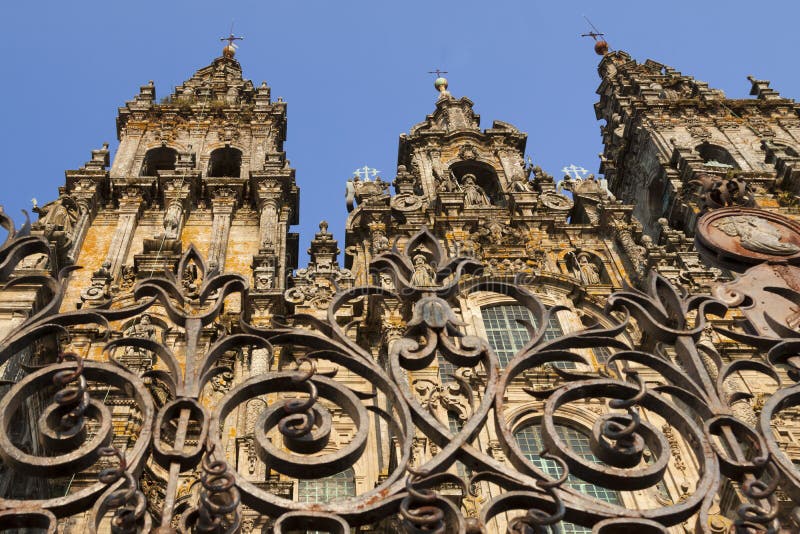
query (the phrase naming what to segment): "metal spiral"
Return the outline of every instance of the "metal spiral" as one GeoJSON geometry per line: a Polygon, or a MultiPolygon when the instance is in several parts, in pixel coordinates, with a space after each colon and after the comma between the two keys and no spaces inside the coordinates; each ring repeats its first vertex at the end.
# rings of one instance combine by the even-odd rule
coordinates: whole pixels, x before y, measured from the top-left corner
{"type": "Polygon", "coordinates": [[[104,447],[99,450],[99,454],[104,457],[116,457],[119,462],[117,467],[107,468],[101,471],[98,476],[99,481],[110,486],[123,477],[125,482],[105,499],[105,506],[110,509],[115,509],[114,515],[111,521],[111,530],[113,534],[137,534],[140,530],[146,510],[146,501],[143,493],[139,491],[136,482],[131,474],[126,471],[127,463],[123,454],[116,447],[104,447]]]}
{"type": "Polygon", "coordinates": [[[202,461],[203,474],[201,478],[202,488],[200,492],[197,516],[194,532],[205,534],[220,534],[238,531],[240,520],[239,510],[240,502],[240,495],[235,483],[234,475],[229,471],[227,462],[213,458],[214,448],[212,443],[202,461]]]}
{"type": "Polygon", "coordinates": [[[283,409],[287,415],[280,420],[279,427],[280,433],[289,438],[296,439],[306,436],[312,431],[316,420],[313,408],[318,398],[318,389],[311,379],[316,374],[317,369],[315,360],[307,358],[299,358],[297,362],[298,370],[296,375],[292,377],[292,382],[305,385],[309,395],[307,399],[293,399],[286,402],[283,409]],[[301,369],[304,363],[308,364],[308,368],[304,373],[301,369]]]}
{"type": "Polygon", "coordinates": [[[509,521],[507,530],[509,534],[546,534],[558,523],[565,517],[565,507],[556,490],[567,480],[569,473],[568,465],[560,458],[551,454],[546,450],[539,453],[540,458],[555,461],[559,466],[562,473],[560,477],[553,481],[541,480],[537,482],[538,486],[549,494],[554,499],[555,510],[552,514],[540,509],[532,508],[523,516],[515,517],[509,521]]]}
{"type": "Polygon", "coordinates": [[[770,533],[776,532],[772,525],[778,514],[779,508],[777,497],[775,491],[780,481],[780,475],[777,468],[773,462],[768,462],[766,470],[768,483],[761,479],[748,479],[742,485],[742,491],[748,498],[754,501],[766,500],[769,505],[768,509],[753,503],[742,504],[737,511],[738,518],[735,522],[737,534],[749,534],[753,529],[770,533]]]}
{"type": "Polygon", "coordinates": [[[627,410],[627,415],[611,414],[603,416],[598,435],[593,436],[593,450],[600,459],[616,467],[633,467],[639,464],[645,447],[644,439],[639,433],[641,425],[641,418],[636,407],[648,392],[644,381],[638,373],[630,370],[627,374],[635,379],[639,390],[635,395],[628,399],[614,399],[609,402],[610,408],[627,410]]]}
{"type": "Polygon", "coordinates": [[[65,370],[57,372],[52,379],[55,386],[59,388],[54,397],[54,401],[58,405],[59,423],[60,430],[66,433],[70,433],[83,426],[85,413],[89,404],[89,397],[86,380],[83,374],[83,359],[75,353],[59,353],[58,360],[59,364],[68,359],[74,360],[77,364],[75,370],[65,370]],[[69,385],[75,381],[76,385],[69,385]]]}
{"type": "Polygon", "coordinates": [[[439,497],[434,490],[418,487],[430,474],[428,471],[417,471],[409,467],[408,470],[411,474],[406,478],[406,490],[408,494],[402,501],[400,505],[400,513],[403,519],[402,523],[411,533],[420,533],[443,534],[445,530],[445,514],[442,509],[434,504],[439,497]]]}

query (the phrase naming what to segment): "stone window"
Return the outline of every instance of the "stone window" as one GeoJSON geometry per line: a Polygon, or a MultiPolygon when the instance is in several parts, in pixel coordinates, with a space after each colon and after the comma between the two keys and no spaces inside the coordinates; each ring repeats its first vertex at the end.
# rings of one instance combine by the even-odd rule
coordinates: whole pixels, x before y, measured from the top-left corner
{"type": "Polygon", "coordinates": [[[208,174],[209,177],[239,177],[241,173],[242,154],[240,150],[229,147],[217,149],[211,152],[209,163],[208,174]]]}
{"type": "MultiPolygon", "coordinates": [[[[528,332],[524,325],[520,324],[517,319],[529,321],[536,326],[535,319],[528,309],[519,305],[498,305],[481,308],[481,313],[488,342],[498,357],[499,363],[502,368],[506,367],[517,351],[525,345],[530,339],[528,332]]],[[[563,330],[556,316],[552,315],[544,337],[547,340],[555,339],[563,335],[563,330]]],[[[562,369],[574,369],[576,365],[572,362],[559,362],[555,365],[562,369]]]]}
{"type": "Polygon", "coordinates": [[[320,479],[303,480],[303,479],[298,480],[297,493],[297,500],[300,502],[313,503],[326,503],[331,501],[344,499],[355,496],[355,476],[352,467],[339,473],[320,479]]]}
{"type": "Polygon", "coordinates": [[[733,157],[728,150],[720,146],[711,144],[706,142],[695,148],[707,167],[714,167],[734,169],[738,169],[740,168],[733,157]]]}
{"type": "Polygon", "coordinates": [[[145,155],[141,171],[141,176],[158,176],[158,171],[166,170],[167,171],[174,171],[177,159],[177,150],[167,147],[160,147],[149,150],[145,155]]]}

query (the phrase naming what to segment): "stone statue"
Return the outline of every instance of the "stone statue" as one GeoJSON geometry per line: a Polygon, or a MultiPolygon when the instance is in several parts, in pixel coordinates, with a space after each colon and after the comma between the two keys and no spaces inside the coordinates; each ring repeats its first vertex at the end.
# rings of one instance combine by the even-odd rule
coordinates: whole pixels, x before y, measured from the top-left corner
{"type": "Polygon", "coordinates": [[[712,225],[731,237],[739,237],[742,247],[748,250],[769,255],[787,256],[800,252],[800,247],[792,243],[780,242],[781,236],[778,230],[767,221],[758,217],[747,215],[739,215],[724,218],[712,225]]]}
{"type": "Polygon", "coordinates": [[[464,201],[465,207],[486,206],[490,205],[489,199],[482,187],[477,184],[475,176],[472,174],[466,174],[463,178],[463,190],[465,194],[464,201]]]}
{"type": "Polygon", "coordinates": [[[435,279],[435,273],[432,267],[428,264],[426,256],[422,254],[418,254],[413,257],[414,268],[414,272],[411,279],[411,285],[419,287],[429,287],[436,286],[435,279]]]}
{"type": "MultiPolygon", "coordinates": [[[[123,332],[123,336],[127,337],[156,340],[157,332],[157,328],[153,325],[149,314],[143,313],[134,323],[123,332]]],[[[149,352],[144,349],[128,346],[125,350],[125,356],[143,356],[149,352]]]]}
{"type": "Polygon", "coordinates": [[[55,239],[61,243],[64,248],[68,247],[72,240],[75,225],[79,217],[79,209],[73,198],[68,196],[63,196],[58,199],[41,207],[34,207],[33,211],[39,215],[39,220],[36,224],[36,227],[43,229],[46,237],[49,239],[55,239]]]}
{"type": "Polygon", "coordinates": [[[461,189],[451,169],[448,174],[443,178],[439,182],[438,187],[438,191],[443,192],[455,192],[461,190],[461,189]]]}
{"type": "Polygon", "coordinates": [[[176,200],[170,203],[165,213],[163,224],[166,239],[177,239],[183,210],[180,202],[176,200]]]}
{"type": "Polygon", "coordinates": [[[589,285],[601,283],[601,277],[597,266],[592,262],[588,253],[582,252],[577,255],[576,262],[576,267],[577,273],[583,284],[589,285]]]}
{"type": "Polygon", "coordinates": [[[512,192],[531,192],[534,190],[532,184],[529,179],[531,169],[527,168],[521,160],[520,165],[513,170],[512,173],[509,184],[509,190],[512,192]]]}

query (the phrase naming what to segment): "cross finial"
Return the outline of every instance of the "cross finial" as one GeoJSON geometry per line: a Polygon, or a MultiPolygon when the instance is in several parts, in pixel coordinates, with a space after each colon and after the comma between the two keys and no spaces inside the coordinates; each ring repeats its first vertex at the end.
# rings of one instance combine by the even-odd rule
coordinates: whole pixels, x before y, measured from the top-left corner
{"type": "Polygon", "coordinates": [[[587,22],[591,28],[590,32],[581,34],[581,37],[592,37],[595,42],[594,49],[597,54],[603,56],[608,52],[608,42],[604,39],[598,39],[598,37],[604,37],[604,33],[600,32],[584,14],[584,18],[587,22]]]}
{"type": "Polygon", "coordinates": [[[428,71],[429,74],[435,74],[437,77],[434,82],[435,89],[440,92],[440,98],[450,95],[447,91],[448,85],[448,80],[441,75],[449,73],[447,71],[443,71],[439,69],[432,71],[428,71]]]}
{"type": "Polygon", "coordinates": [[[589,172],[587,169],[577,166],[573,164],[568,165],[570,166],[566,166],[561,170],[569,177],[573,174],[575,179],[582,179],[585,174],[589,172]]]}
{"type": "Polygon", "coordinates": [[[359,168],[354,171],[354,174],[365,181],[369,181],[371,175],[374,179],[379,172],[377,169],[371,168],[366,165],[363,167],[359,168]]]}
{"type": "Polygon", "coordinates": [[[220,37],[220,41],[228,41],[228,43],[223,49],[223,56],[229,58],[233,58],[237,47],[234,42],[238,40],[244,40],[244,37],[235,36],[233,32],[233,23],[230,30],[229,36],[221,38],[220,37]]]}

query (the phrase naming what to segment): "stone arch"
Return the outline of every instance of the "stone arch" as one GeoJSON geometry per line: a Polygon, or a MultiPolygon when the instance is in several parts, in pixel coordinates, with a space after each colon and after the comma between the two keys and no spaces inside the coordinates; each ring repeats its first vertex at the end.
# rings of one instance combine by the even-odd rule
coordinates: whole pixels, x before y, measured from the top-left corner
{"type": "Polygon", "coordinates": [[[175,148],[162,145],[151,149],[145,153],[140,172],[140,176],[158,176],[158,171],[174,171],[176,167],[178,152],[175,148]]]}
{"type": "Polygon", "coordinates": [[[229,146],[224,146],[211,151],[209,155],[207,173],[207,177],[240,177],[242,170],[242,162],[243,150],[229,146]]]}
{"type": "Polygon", "coordinates": [[[502,205],[504,198],[497,171],[492,164],[477,159],[467,159],[463,160],[457,160],[449,164],[449,171],[452,171],[459,184],[463,184],[464,177],[470,174],[475,176],[475,181],[484,191],[493,205],[502,205]]]}
{"type": "Polygon", "coordinates": [[[714,144],[707,142],[705,142],[695,147],[695,149],[707,166],[729,167],[738,170],[741,168],[732,155],[727,149],[719,145],[714,144]]]}

